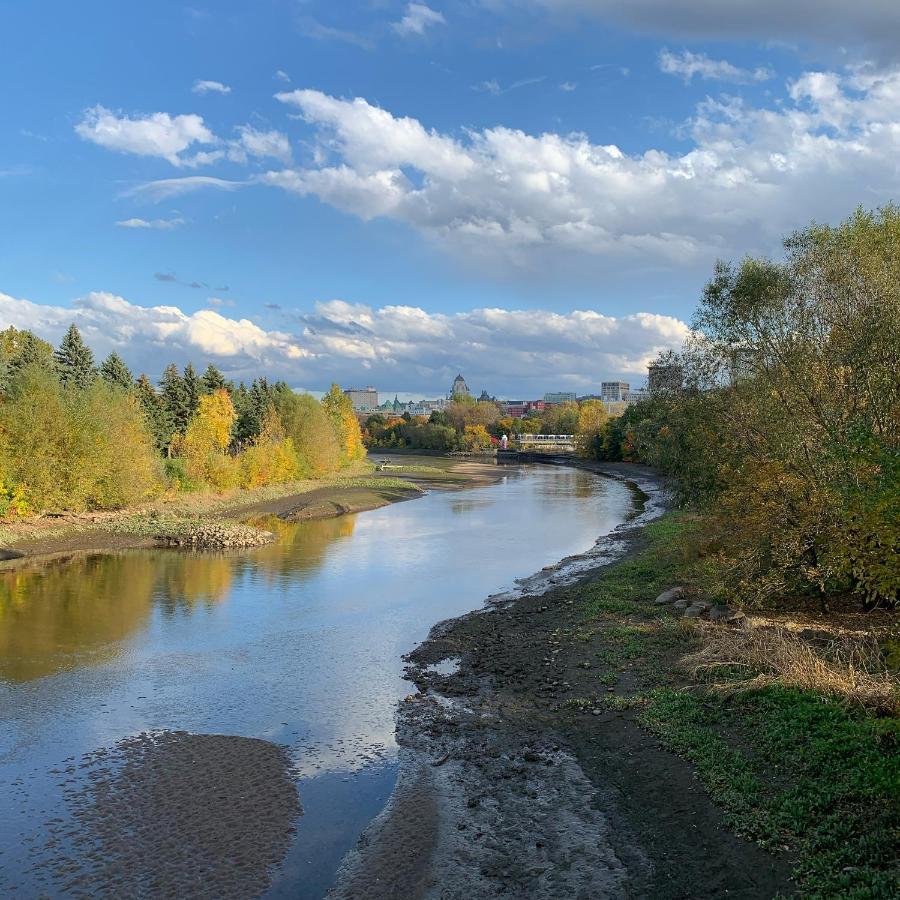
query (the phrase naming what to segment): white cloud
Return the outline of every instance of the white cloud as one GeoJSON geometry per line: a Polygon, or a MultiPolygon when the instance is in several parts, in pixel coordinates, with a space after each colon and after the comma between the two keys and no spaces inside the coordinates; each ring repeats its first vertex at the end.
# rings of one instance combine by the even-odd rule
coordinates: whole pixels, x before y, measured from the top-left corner
{"type": "Polygon", "coordinates": [[[122,196],[131,197],[137,197],[155,202],[202,190],[206,188],[227,191],[233,191],[247,183],[245,182],[228,180],[210,176],[188,176],[179,178],[163,179],[147,182],[124,192],[122,196]]]}
{"type": "Polygon", "coordinates": [[[636,263],[707,268],[716,256],[772,249],[782,234],[814,218],[832,221],[861,203],[877,204],[900,195],[900,71],[861,70],[847,74],[808,73],[791,84],[783,104],[760,109],[733,98],[704,101],[683,129],[692,146],[680,155],[653,148],[629,155],[614,145],[594,143],[584,134],[531,134],[505,127],[466,131],[460,136],[438,132],[411,118],[399,118],[361,98],[342,100],[309,89],[277,94],[278,99],[297,108],[320,142],[309,166],[267,173],[259,180],[304,195],[310,195],[364,219],[382,216],[402,221],[465,257],[539,268],[553,254],[606,257],[606,265],[620,267],[636,263]]]}
{"type": "Polygon", "coordinates": [[[168,219],[157,219],[149,220],[135,217],[124,220],[118,221],[115,224],[119,227],[130,229],[141,229],[172,230],[184,224],[184,219],[179,217],[168,219]]]}
{"type": "Polygon", "coordinates": [[[198,94],[203,95],[209,93],[229,94],[232,88],[218,81],[210,80],[196,80],[192,88],[192,92],[198,94]]]}
{"type": "Polygon", "coordinates": [[[245,163],[250,156],[258,158],[273,158],[286,164],[290,163],[292,155],[288,138],[282,133],[276,130],[260,131],[249,125],[242,125],[237,128],[239,136],[236,140],[229,142],[228,158],[236,162],[245,163]]]}
{"type": "Polygon", "coordinates": [[[695,53],[685,50],[677,54],[663,48],[658,57],[659,68],[662,72],[680,77],[687,83],[691,81],[695,75],[704,80],[718,80],[741,84],[746,84],[768,80],[774,77],[774,72],[766,67],[758,67],[751,70],[737,67],[724,60],[715,60],[702,53],[695,53]]]}
{"type": "Polygon", "coordinates": [[[217,143],[217,139],[205,125],[201,116],[195,114],[171,116],[167,113],[160,112],[137,118],[119,116],[102,106],[98,105],[85,111],[84,117],[75,129],[82,138],[111,150],[145,156],[161,157],[176,166],[191,166],[208,161],[208,154],[202,153],[195,157],[182,156],[183,152],[196,143],[208,145],[217,143]]]}
{"type": "Polygon", "coordinates": [[[430,28],[437,25],[446,24],[446,20],[442,13],[432,9],[423,3],[408,3],[405,13],[401,19],[392,25],[393,30],[403,36],[422,35],[430,28]]]}
{"type": "MultiPolygon", "coordinates": [[[[313,313],[294,315],[295,333],[264,330],[249,320],[229,318],[210,308],[188,314],[173,306],[140,307],[110,293],[94,292],[75,301],[72,307],[41,305],[0,293],[0,328],[10,325],[30,329],[56,343],[73,320],[99,356],[116,349],[134,369],[156,375],[170,359],[182,364],[189,359],[202,366],[211,359],[232,377],[285,377],[290,383],[325,388],[333,379],[342,384],[360,381],[407,386],[410,391],[432,394],[445,393],[455,372],[463,370],[471,384],[485,387],[492,393],[538,396],[555,386],[586,392],[596,389],[602,377],[624,375],[639,383],[645,377],[647,364],[659,350],[681,345],[688,327],[676,318],[646,313],[615,317],[584,309],[564,314],[538,310],[477,309],[453,314],[435,314],[416,307],[393,305],[377,308],[335,300],[317,304],[313,313]]],[[[210,297],[208,304],[219,305],[229,302],[210,297]]]]}
{"type": "Polygon", "coordinates": [[[569,81],[565,81],[559,84],[559,89],[564,92],[574,92],[578,87],[577,83],[569,81]]]}
{"type": "Polygon", "coordinates": [[[291,76],[285,71],[280,69],[275,72],[274,78],[279,81],[289,84],[291,81],[291,76]]]}

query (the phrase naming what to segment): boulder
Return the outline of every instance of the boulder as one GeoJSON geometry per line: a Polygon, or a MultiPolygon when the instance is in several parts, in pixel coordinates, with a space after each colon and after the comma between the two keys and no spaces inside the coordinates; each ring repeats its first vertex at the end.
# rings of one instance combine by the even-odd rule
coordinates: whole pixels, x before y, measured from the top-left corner
{"type": "Polygon", "coordinates": [[[712,621],[726,621],[734,612],[728,607],[724,605],[715,605],[709,611],[709,619],[712,621]]]}
{"type": "Polygon", "coordinates": [[[690,600],[686,598],[678,599],[674,604],[674,608],[682,610],[692,605],[690,600]]]}
{"type": "Polygon", "coordinates": [[[694,603],[685,610],[684,615],[687,618],[700,618],[706,611],[705,607],[694,603]]]}
{"type": "Polygon", "coordinates": [[[671,603],[679,599],[684,593],[684,588],[679,586],[668,589],[661,594],[654,600],[655,604],[662,605],[671,603]]]}

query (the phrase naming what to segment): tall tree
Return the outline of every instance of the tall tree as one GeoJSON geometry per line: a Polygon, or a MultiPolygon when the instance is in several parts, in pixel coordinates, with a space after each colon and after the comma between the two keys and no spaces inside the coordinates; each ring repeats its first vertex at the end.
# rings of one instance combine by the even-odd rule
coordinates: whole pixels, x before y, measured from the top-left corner
{"type": "Polygon", "coordinates": [[[83,389],[90,385],[96,376],[96,372],[93,353],[84,342],[76,325],[72,323],[67,331],[54,355],[60,381],[64,384],[83,389]]]}
{"type": "Polygon", "coordinates": [[[129,390],[133,387],[133,375],[119,355],[113,350],[103,362],[100,367],[100,376],[107,384],[129,390]]]}
{"type": "Polygon", "coordinates": [[[183,380],[186,398],[189,412],[188,421],[197,413],[202,390],[201,381],[190,361],[184,368],[183,380]]]}
{"type": "Polygon", "coordinates": [[[190,399],[186,389],[183,377],[175,364],[170,364],[164,371],[160,381],[160,395],[162,408],[167,424],[169,434],[184,435],[192,413],[190,399]]]}
{"type": "Polygon", "coordinates": [[[136,383],[135,390],[137,399],[142,409],[157,451],[162,452],[167,446],[171,438],[172,429],[171,429],[160,397],[146,374],[141,374],[136,383]]]}
{"type": "Polygon", "coordinates": [[[218,390],[226,389],[226,383],[223,375],[217,367],[210,363],[201,378],[201,390],[203,394],[211,394],[218,390]]]}
{"type": "Polygon", "coordinates": [[[366,456],[358,420],[349,398],[340,388],[337,384],[332,384],[331,388],[322,399],[322,404],[331,422],[340,446],[342,464],[347,465],[366,456]]]}

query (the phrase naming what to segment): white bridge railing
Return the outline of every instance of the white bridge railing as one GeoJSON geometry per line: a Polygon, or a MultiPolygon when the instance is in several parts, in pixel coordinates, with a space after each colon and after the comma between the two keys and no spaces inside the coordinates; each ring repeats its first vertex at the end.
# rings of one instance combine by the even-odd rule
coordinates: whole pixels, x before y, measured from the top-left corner
{"type": "Polygon", "coordinates": [[[563,434],[558,435],[554,434],[521,434],[515,439],[521,444],[538,444],[573,445],[575,436],[570,434],[567,435],[563,434]]]}

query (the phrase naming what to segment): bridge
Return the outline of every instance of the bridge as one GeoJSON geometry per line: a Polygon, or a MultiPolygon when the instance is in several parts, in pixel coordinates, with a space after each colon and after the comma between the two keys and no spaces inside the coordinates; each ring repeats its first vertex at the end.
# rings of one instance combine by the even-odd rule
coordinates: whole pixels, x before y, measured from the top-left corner
{"type": "Polygon", "coordinates": [[[513,438],[513,442],[522,450],[556,453],[575,451],[575,436],[570,434],[566,435],[548,434],[521,434],[513,438]]]}

